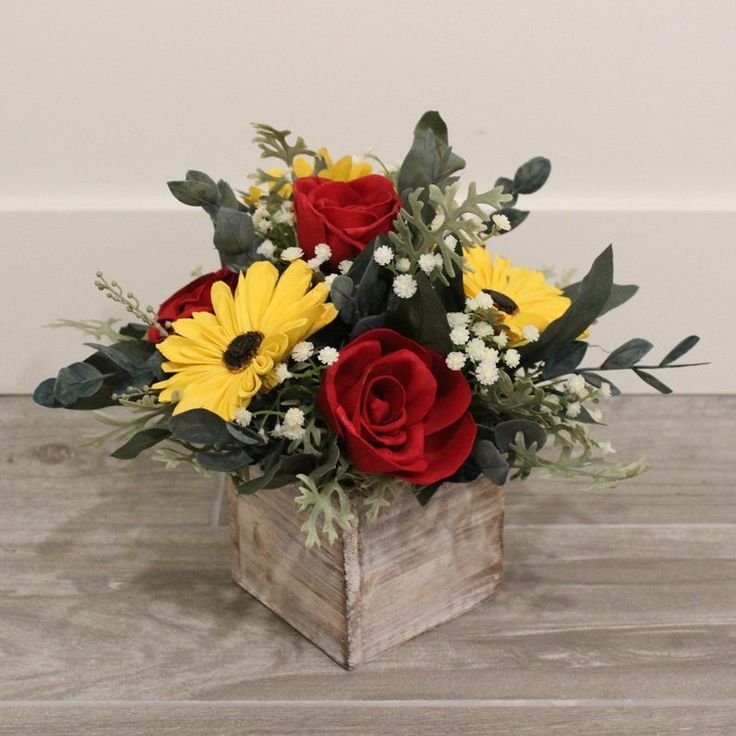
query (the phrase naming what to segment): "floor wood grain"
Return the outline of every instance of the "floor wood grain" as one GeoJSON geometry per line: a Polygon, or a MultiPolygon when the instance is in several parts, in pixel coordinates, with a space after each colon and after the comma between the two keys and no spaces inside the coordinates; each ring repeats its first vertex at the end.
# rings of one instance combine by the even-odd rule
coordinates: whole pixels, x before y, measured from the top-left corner
{"type": "Polygon", "coordinates": [[[615,490],[586,492],[581,484],[538,479],[508,486],[505,579],[498,598],[349,674],[229,581],[229,530],[218,523],[217,484],[186,469],[169,472],[144,458],[131,464],[109,459],[103,450],[77,448],[75,438],[97,427],[85,413],[42,411],[25,396],[0,399],[0,734],[284,734],[442,734],[461,730],[466,734],[736,734],[736,491],[732,471],[736,454],[736,397],[643,397],[614,399],[608,413],[612,425],[601,429],[625,458],[645,454],[653,469],[645,476],[615,490]]]}

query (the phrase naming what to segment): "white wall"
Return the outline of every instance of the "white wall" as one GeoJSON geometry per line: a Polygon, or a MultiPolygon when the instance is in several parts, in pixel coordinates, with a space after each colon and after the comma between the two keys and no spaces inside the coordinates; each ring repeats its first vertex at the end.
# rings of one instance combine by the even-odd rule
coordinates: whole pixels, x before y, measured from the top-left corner
{"type": "Polygon", "coordinates": [[[0,118],[0,227],[3,360],[0,366],[0,392],[23,392],[80,354],[76,333],[43,331],[40,326],[58,316],[98,317],[113,313],[91,284],[98,266],[150,302],[158,302],[185,280],[192,266],[215,266],[207,217],[180,205],[168,194],[164,182],[196,167],[241,187],[258,161],[248,124],[252,119],[290,128],[340,154],[372,146],[392,162],[405,153],[414,122],[425,109],[439,109],[448,122],[453,145],[469,162],[468,175],[488,183],[540,152],[553,160],[553,175],[543,191],[525,200],[533,214],[520,230],[502,241],[508,255],[533,266],[551,263],[583,269],[608,242],[614,241],[619,281],[641,283],[641,296],[600,324],[595,340],[610,349],[632,335],[652,338],[662,355],[679,337],[697,331],[704,339],[692,357],[714,361],[708,369],[673,371],[661,376],[680,392],[733,392],[729,361],[735,361],[731,278],[736,271],[732,234],[736,229],[736,56],[733,45],[736,4],[726,0],[708,2],[656,1],[455,2],[390,0],[323,2],[237,2],[69,0],[63,3],[4,0],[0,5],[0,77],[4,102],[0,118]]]}

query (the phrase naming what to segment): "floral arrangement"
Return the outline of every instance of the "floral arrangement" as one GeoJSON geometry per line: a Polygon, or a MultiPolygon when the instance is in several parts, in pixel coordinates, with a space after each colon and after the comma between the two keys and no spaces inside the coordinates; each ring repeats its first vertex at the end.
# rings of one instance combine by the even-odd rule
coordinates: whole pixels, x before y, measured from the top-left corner
{"type": "Polygon", "coordinates": [[[119,320],[55,323],[77,327],[94,338],[91,355],[39,384],[33,398],[43,406],[94,410],[109,429],[90,442],[118,441],[113,457],[128,459],[155,445],[155,458],[172,467],[186,461],[201,471],[230,473],[240,494],[293,484],[308,545],[332,540],[354,521],[350,498],[362,495],[371,520],[400,493],[413,493],[423,505],[442,483],[468,482],[483,474],[499,485],[538,469],[563,477],[585,476],[594,484],[610,485],[645,471],[643,463],[609,463],[610,447],[590,432],[602,419],[601,404],[618,391],[607,375],[627,369],[664,394],[671,390],[648,371],[673,366],[699,339],[687,336],[655,366],[639,363],[653,346],[646,339],[634,338],[597,361],[585,361],[596,320],[634,295],[637,286],[614,284],[612,247],[604,249],[581,282],[552,284],[547,274],[514,264],[498,252],[497,241],[522,224],[529,213],[516,207],[518,197],[536,192],[550,176],[550,161],[538,156],[519,167],[513,178],[500,177],[490,189],[462,189],[456,175],[465,163],[449,146],[446,126],[437,112],[428,112],[417,123],[411,148],[400,166],[388,167],[376,156],[331,158],[326,149],[313,150],[289,132],[257,124],[255,144],[279,165],[254,172],[251,187],[236,194],[227,183],[193,170],[168,186],[179,202],[203,208],[212,220],[221,269],[194,278],[154,310],[98,271],[95,285],[136,319],[118,327],[119,320]],[[116,403],[132,410],[131,418],[98,411],[116,403]]]}

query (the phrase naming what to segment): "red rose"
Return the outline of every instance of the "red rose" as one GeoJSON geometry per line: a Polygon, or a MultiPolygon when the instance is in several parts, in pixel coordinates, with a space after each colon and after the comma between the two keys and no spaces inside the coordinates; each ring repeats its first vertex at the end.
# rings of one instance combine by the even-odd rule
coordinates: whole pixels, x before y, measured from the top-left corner
{"type": "Polygon", "coordinates": [[[342,349],[338,361],[324,371],[318,398],[320,408],[328,423],[345,442],[350,459],[356,468],[367,473],[385,473],[416,484],[433,483],[453,475],[469,456],[476,436],[476,425],[468,409],[472,398],[469,384],[461,372],[450,370],[441,356],[389,329],[375,329],[365,333],[342,349]]]}
{"type": "MultiPolygon", "coordinates": [[[[163,326],[165,322],[172,322],[177,319],[190,317],[194,312],[203,311],[212,313],[213,309],[210,295],[212,283],[220,280],[225,281],[234,292],[239,275],[225,267],[217,271],[203,275],[192,281],[177,291],[162,303],[157,314],[157,319],[163,326]]],[[[148,331],[148,340],[155,343],[159,342],[164,338],[155,327],[150,327],[148,331]]]]}
{"type": "Polygon", "coordinates": [[[389,232],[393,221],[401,208],[401,203],[390,179],[379,175],[369,175],[348,182],[332,181],[313,176],[297,179],[294,185],[294,203],[299,244],[309,257],[313,257],[315,246],[321,243],[327,243],[332,250],[331,265],[336,267],[342,260],[354,258],[375,237],[389,232]]]}

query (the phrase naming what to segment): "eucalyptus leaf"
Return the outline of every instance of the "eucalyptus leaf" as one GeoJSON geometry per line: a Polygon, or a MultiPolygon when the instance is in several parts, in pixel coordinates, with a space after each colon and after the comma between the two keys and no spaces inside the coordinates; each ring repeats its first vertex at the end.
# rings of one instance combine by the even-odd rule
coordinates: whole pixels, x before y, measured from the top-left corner
{"type": "Polygon", "coordinates": [[[55,398],[55,390],[56,378],[49,378],[40,382],[34,391],[32,397],[35,403],[36,403],[47,408],[57,408],[63,405],[55,398]]]}
{"type": "Polygon", "coordinates": [[[283,486],[294,481],[298,472],[309,472],[313,463],[313,458],[303,453],[290,455],[280,455],[276,460],[272,460],[268,464],[264,463],[262,474],[250,480],[238,484],[237,489],[240,494],[251,494],[263,489],[283,486]]]}
{"type": "Polygon", "coordinates": [[[518,433],[523,434],[525,447],[530,447],[532,443],[536,443],[537,449],[541,449],[545,444],[547,435],[543,428],[538,424],[532,421],[524,419],[514,419],[501,422],[494,427],[495,439],[495,446],[502,452],[510,451],[512,445],[516,443],[516,438],[518,433]]]}
{"type": "Polygon", "coordinates": [[[231,435],[228,431],[226,422],[219,415],[204,409],[193,409],[172,416],[169,421],[169,427],[173,436],[181,441],[197,445],[207,445],[217,447],[221,447],[227,444],[230,440],[231,435]]]}
{"type": "MultiPolygon", "coordinates": [[[[623,304],[633,297],[638,292],[639,286],[631,284],[627,285],[612,284],[611,291],[609,297],[597,316],[600,317],[623,304]]],[[[566,296],[571,299],[575,299],[580,286],[580,282],[576,282],[565,287],[563,291],[566,296]]]]}
{"type": "Polygon", "coordinates": [[[662,394],[671,394],[673,390],[653,375],[639,368],[633,368],[636,375],[646,383],[654,388],[662,394]]]}
{"type": "Polygon", "coordinates": [[[620,395],[621,393],[620,389],[608,379],[589,371],[577,371],[578,374],[585,378],[586,382],[599,389],[603,384],[607,384],[610,388],[612,395],[620,395]]]}
{"type": "Polygon", "coordinates": [[[220,254],[222,264],[235,270],[239,270],[248,266],[258,258],[256,250],[260,241],[256,234],[252,220],[249,214],[227,207],[220,207],[214,219],[214,225],[215,229],[213,241],[220,254]]]}
{"type": "Polygon", "coordinates": [[[450,331],[445,309],[426,275],[418,272],[415,276],[418,291],[408,300],[391,293],[386,318],[386,326],[415,341],[427,348],[442,355],[447,355],[452,349],[452,343],[449,336],[450,331]]]}
{"type": "Polygon", "coordinates": [[[236,440],[241,443],[250,446],[261,445],[265,442],[259,434],[253,430],[230,423],[226,425],[229,434],[236,440]]]}
{"type": "Polygon", "coordinates": [[[699,336],[695,335],[690,335],[681,341],[664,357],[660,363],[660,366],[666,366],[674,362],[692,349],[700,340],[699,336]]]}
{"type": "Polygon", "coordinates": [[[191,180],[187,181],[169,181],[167,185],[173,196],[186,205],[193,206],[210,207],[217,204],[218,200],[218,193],[216,185],[212,182],[191,180]]]}
{"type": "Polygon", "coordinates": [[[549,177],[551,170],[551,162],[546,157],[538,156],[528,161],[519,167],[514,177],[514,192],[522,194],[530,194],[535,192],[543,186],[549,177]]]}
{"type": "Polygon", "coordinates": [[[398,175],[398,190],[404,200],[413,191],[419,188],[426,189],[431,183],[446,187],[451,175],[465,166],[464,160],[452,152],[448,144],[447,127],[437,111],[429,111],[423,115],[415,127],[413,144],[403,162],[398,175]]]}
{"type": "Polygon", "coordinates": [[[504,485],[508,477],[510,466],[497,447],[489,440],[483,439],[476,441],[472,453],[473,459],[482,473],[498,486],[504,485]]]}
{"type": "Polygon", "coordinates": [[[608,355],[601,365],[601,369],[624,369],[631,368],[645,356],[653,347],[652,343],[641,338],[633,338],[616,349],[608,355]]]}
{"type": "Polygon", "coordinates": [[[438,481],[433,483],[417,487],[415,491],[415,496],[418,503],[422,506],[426,506],[430,501],[441,485],[442,485],[443,481],[438,481]]]}
{"type": "Polygon", "coordinates": [[[57,401],[64,405],[69,405],[81,398],[90,398],[102,388],[106,376],[93,366],[85,362],[77,362],[61,369],[58,374],[55,382],[54,395],[57,401]]]}
{"type": "Polygon", "coordinates": [[[157,352],[153,344],[147,341],[141,340],[126,340],[109,345],[105,345],[93,343],[85,343],[86,346],[91,347],[104,355],[119,368],[127,373],[132,374],[148,361],[152,354],[157,352]]]}
{"type": "Polygon", "coordinates": [[[196,457],[197,463],[203,468],[219,472],[232,472],[241,468],[249,466],[253,462],[252,458],[245,449],[239,448],[229,452],[203,451],[198,453],[196,457]]]}
{"type": "Polygon", "coordinates": [[[586,353],[588,347],[587,343],[580,341],[574,341],[551,352],[546,358],[543,371],[543,378],[548,380],[553,378],[571,373],[578,367],[586,353]]]}
{"type": "Polygon", "coordinates": [[[344,310],[350,311],[352,305],[353,299],[352,299],[355,287],[353,280],[348,275],[341,275],[334,279],[330,287],[330,299],[340,313],[344,310]]]}
{"type": "Polygon", "coordinates": [[[589,272],[582,281],[570,306],[562,316],[550,324],[542,333],[537,341],[523,346],[519,350],[523,363],[530,364],[539,361],[552,351],[575,340],[589,327],[599,314],[609,297],[613,280],[613,251],[610,244],[595,260],[589,272]]]}
{"type": "Polygon", "coordinates": [[[155,445],[171,436],[171,432],[167,428],[159,427],[151,427],[142,430],[133,435],[126,443],[111,453],[111,456],[117,459],[132,459],[136,457],[143,451],[155,445]]]}

